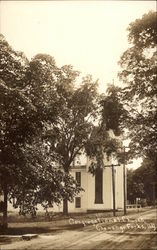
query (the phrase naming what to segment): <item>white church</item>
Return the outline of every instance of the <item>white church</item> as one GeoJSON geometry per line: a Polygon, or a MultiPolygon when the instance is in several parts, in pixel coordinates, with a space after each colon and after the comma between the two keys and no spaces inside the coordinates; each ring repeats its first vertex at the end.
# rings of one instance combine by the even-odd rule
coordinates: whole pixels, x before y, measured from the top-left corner
{"type": "MultiPolygon", "coordinates": [[[[68,202],[68,211],[72,213],[76,212],[77,213],[95,211],[104,211],[111,210],[116,209],[114,210],[124,209],[124,192],[126,200],[126,174],[124,174],[124,170],[123,165],[119,165],[116,158],[112,154],[109,158],[104,155],[104,168],[97,171],[95,175],[93,175],[88,171],[91,164],[91,160],[85,155],[81,155],[75,161],[75,162],[71,168],[71,174],[79,184],[84,190],[76,197],[75,197],[73,202],[68,202]],[[125,193],[124,190],[124,185],[125,187],[125,193]]],[[[62,205],[58,206],[54,206],[53,210],[59,212],[63,211],[62,205]]],[[[115,138],[115,137],[121,141],[121,138],[115,136],[112,130],[109,130],[110,137],[115,138]]]]}
{"type": "MultiPolygon", "coordinates": [[[[91,160],[85,155],[81,155],[75,160],[75,164],[71,167],[71,174],[75,179],[80,186],[85,190],[81,192],[75,197],[73,202],[68,202],[68,213],[75,213],[98,211],[104,211],[116,209],[118,210],[124,208],[124,173],[123,165],[118,165],[116,159],[112,156],[108,158],[104,155],[104,168],[97,171],[95,175],[93,175],[88,171],[91,164],[91,160]],[[114,172],[112,166],[112,165],[114,165],[114,172]],[[114,181],[114,186],[113,184],[114,181]]],[[[63,212],[63,206],[62,204],[58,206],[55,204],[51,211],[58,212],[63,212]]],[[[8,210],[15,210],[9,202],[8,206],[8,210]]],[[[112,131],[110,131],[112,137],[115,137],[112,131]]],[[[39,205],[38,209],[44,210],[39,205]]],[[[126,185],[125,186],[125,192],[126,190],[126,185]]],[[[126,184],[126,179],[125,183],[126,184]]]]}
{"type": "MultiPolygon", "coordinates": [[[[90,159],[87,157],[80,157],[79,159],[71,169],[71,175],[75,178],[78,183],[85,191],[80,192],[77,197],[75,197],[73,202],[68,202],[68,209],[69,213],[75,213],[101,211],[113,210],[113,174],[111,165],[114,164],[116,165],[116,162],[113,162],[113,159],[107,160],[107,157],[105,157],[104,162],[107,167],[105,167],[96,172],[97,173],[93,176],[88,170],[91,163],[90,159]]],[[[119,165],[114,167],[114,175],[115,205],[115,209],[123,209],[124,203],[124,193],[123,166],[119,165]]],[[[54,205],[53,209],[49,209],[54,212],[63,212],[63,205],[54,205]]],[[[9,210],[15,210],[9,202],[8,207],[9,210]]],[[[38,209],[44,210],[39,206],[38,209]]]]}
{"type": "MultiPolygon", "coordinates": [[[[107,160],[106,156],[104,160],[106,167],[97,171],[94,177],[88,170],[91,163],[90,159],[87,157],[83,157],[79,159],[79,163],[76,162],[74,166],[71,167],[71,174],[76,180],[79,184],[84,190],[80,193],[74,198],[74,202],[68,202],[68,211],[71,213],[77,212],[77,213],[94,211],[98,211],[113,210],[113,187],[115,194],[115,209],[123,209],[124,202],[123,177],[123,166],[121,165],[114,167],[114,173],[112,169],[112,165],[119,165],[114,162],[113,163],[113,159],[107,160]],[[114,188],[113,185],[113,173],[114,175],[114,188]]],[[[54,206],[54,211],[59,212],[63,211],[62,205],[58,206],[54,206]]]]}

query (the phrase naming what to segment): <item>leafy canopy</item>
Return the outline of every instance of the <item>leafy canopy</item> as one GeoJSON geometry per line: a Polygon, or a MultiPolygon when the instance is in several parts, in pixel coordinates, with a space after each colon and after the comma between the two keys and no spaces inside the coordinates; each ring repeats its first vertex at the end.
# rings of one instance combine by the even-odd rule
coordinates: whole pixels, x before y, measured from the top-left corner
{"type": "Polygon", "coordinates": [[[131,143],[130,145],[133,150],[132,153],[139,156],[148,156],[153,155],[157,153],[157,78],[156,74],[157,70],[157,53],[156,49],[157,33],[156,12],[150,12],[144,15],[141,19],[137,19],[135,22],[131,23],[128,29],[129,33],[129,40],[131,44],[130,48],[124,52],[121,58],[119,63],[122,69],[119,73],[120,80],[122,80],[124,84],[124,87],[121,92],[121,102],[127,113],[127,115],[123,121],[124,126],[129,129],[128,135],[131,139],[131,143]]]}
{"type": "Polygon", "coordinates": [[[60,86],[64,77],[66,84],[66,73],[69,66],[65,66],[61,69],[58,69],[52,56],[40,54],[36,56],[29,62],[23,54],[13,50],[1,34],[0,39],[1,48],[0,49],[0,189],[8,193],[9,198],[16,198],[15,206],[19,206],[21,213],[35,213],[37,204],[41,204],[45,207],[52,206],[54,202],[59,203],[65,196],[68,200],[72,200],[73,196],[81,190],[77,185],[75,181],[69,174],[65,174],[61,169],[54,167],[54,161],[55,155],[50,153],[48,145],[44,140],[43,135],[47,126],[54,123],[59,112],[61,112],[59,102],[60,96],[57,92],[57,86],[60,86]],[[64,185],[65,179],[67,186],[64,185]]]}

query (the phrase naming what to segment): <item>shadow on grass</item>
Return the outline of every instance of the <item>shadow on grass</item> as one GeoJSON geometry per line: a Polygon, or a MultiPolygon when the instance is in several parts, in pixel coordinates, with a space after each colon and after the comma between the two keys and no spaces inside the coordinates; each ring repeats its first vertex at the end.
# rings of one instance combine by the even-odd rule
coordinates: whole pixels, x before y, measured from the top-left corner
{"type": "Polygon", "coordinates": [[[6,244],[9,244],[13,242],[14,241],[10,238],[2,237],[4,238],[0,238],[0,245],[4,244],[2,245],[6,244]]]}
{"type": "Polygon", "coordinates": [[[49,228],[31,227],[26,227],[22,226],[24,227],[9,228],[4,230],[0,230],[0,234],[3,235],[16,235],[31,234],[35,234],[46,233],[50,231],[51,231],[53,230],[49,228]]]}
{"type": "Polygon", "coordinates": [[[32,234],[39,234],[52,233],[52,234],[57,232],[57,233],[61,232],[65,230],[75,230],[83,227],[83,225],[68,225],[70,224],[62,226],[61,226],[49,228],[43,227],[31,227],[27,226],[26,228],[25,226],[19,227],[21,226],[14,228],[12,227],[4,230],[0,229],[0,235],[12,235],[17,236],[15,235],[32,234]]]}

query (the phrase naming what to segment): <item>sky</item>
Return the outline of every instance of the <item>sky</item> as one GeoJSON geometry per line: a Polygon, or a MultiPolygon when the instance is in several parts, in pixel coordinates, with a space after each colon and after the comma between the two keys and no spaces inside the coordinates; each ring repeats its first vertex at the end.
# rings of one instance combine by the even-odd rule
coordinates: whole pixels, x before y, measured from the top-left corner
{"type": "Polygon", "coordinates": [[[30,59],[38,53],[46,53],[52,55],[55,59],[58,66],[62,66],[66,64],[72,64],[76,70],[81,71],[83,75],[88,74],[92,74],[94,79],[99,79],[99,88],[100,92],[104,92],[108,83],[118,82],[117,73],[119,69],[117,64],[122,54],[128,47],[127,32],[126,30],[130,22],[133,22],[136,18],[141,18],[143,14],[151,10],[156,10],[156,1],[0,1],[0,32],[4,35],[11,46],[16,50],[23,51],[29,59],[30,59]]]}
{"type": "Polygon", "coordinates": [[[99,78],[99,92],[105,92],[108,83],[120,84],[117,75],[119,69],[118,62],[122,54],[129,46],[127,38],[128,33],[127,28],[129,24],[151,10],[156,10],[156,1],[0,1],[0,31],[5,37],[11,46],[16,50],[24,52],[26,56],[30,59],[38,53],[45,53],[49,54],[55,58],[56,62],[59,67],[68,64],[73,65],[75,70],[81,71],[83,75],[91,74],[95,80],[99,78]]]}

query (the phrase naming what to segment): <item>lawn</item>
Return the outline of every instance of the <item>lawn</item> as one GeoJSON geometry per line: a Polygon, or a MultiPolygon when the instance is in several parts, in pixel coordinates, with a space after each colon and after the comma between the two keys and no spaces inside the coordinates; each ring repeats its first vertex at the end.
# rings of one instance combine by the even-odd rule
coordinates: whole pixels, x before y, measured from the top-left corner
{"type": "MultiPolygon", "coordinates": [[[[38,212],[37,216],[35,218],[31,218],[31,216],[21,216],[16,212],[8,212],[8,229],[4,231],[3,232],[1,228],[0,234],[3,235],[14,235],[33,234],[52,233],[57,231],[60,232],[66,229],[68,230],[72,230],[76,228],[80,228],[83,227],[83,224],[78,224],[70,225],[69,223],[69,219],[72,218],[78,220],[90,220],[98,218],[108,218],[113,216],[112,212],[91,213],[75,214],[77,213],[70,214],[70,212],[68,216],[64,216],[62,213],[50,214],[50,217],[45,217],[45,213],[43,212],[38,212]]],[[[127,212],[127,215],[133,214],[139,212],[137,211],[139,210],[135,209],[127,212]]],[[[115,214],[118,216],[123,216],[123,211],[119,211],[115,214]]],[[[147,210],[149,208],[142,208],[144,209],[140,209],[143,211],[147,210]]],[[[2,214],[0,214],[0,222],[2,218],[2,214]]]]}

